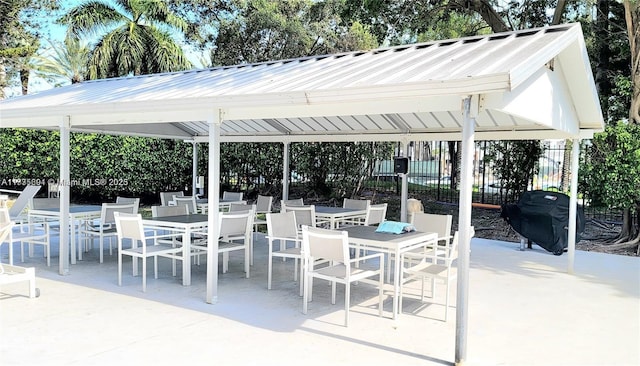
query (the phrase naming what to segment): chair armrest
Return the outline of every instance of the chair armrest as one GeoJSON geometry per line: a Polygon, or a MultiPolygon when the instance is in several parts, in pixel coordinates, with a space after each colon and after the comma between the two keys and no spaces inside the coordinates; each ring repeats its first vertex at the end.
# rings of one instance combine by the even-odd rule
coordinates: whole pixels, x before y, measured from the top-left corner
{"type": "Polygon", "coordinates": [[[348,262],[352,263],[355,263],[369,259],[379,258],[382,264],[384,253],[371,253],[373,254],[368,254],[364,256],[361,256],[357,258],[352,259],[348,262]]]}

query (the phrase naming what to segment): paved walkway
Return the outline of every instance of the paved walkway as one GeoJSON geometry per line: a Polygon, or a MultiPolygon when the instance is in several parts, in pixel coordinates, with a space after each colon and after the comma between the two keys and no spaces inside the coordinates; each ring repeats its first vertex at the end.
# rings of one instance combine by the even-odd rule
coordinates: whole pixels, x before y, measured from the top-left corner
{"type": "MultiPolygon", "coordinates": [[[[141,293],[141,279],[125,271],[123,287],[117,286],[117,262],[115,256],[105,255],[105,263],[99,265],[97,249],[91,252],[65,276],[57,275],[57,257],[49,268],[39,254],[24,264],[36,267],[41,297],[29,300],[25,284],[4,285],[0,290],[0,365],[95,365],[140,364],[309,365],[448,365],[454,362],[455,334],[455,310],[451,310],[449,322],[444,322],[443,292],[436,294],[436,304],[405,300],[405,313],[396,321],[390,320],[391,298],[385,299],[385,317],[376,316],[375,290],[364,284],[358,285],[353,292],[350,327],[343,327],[343,292],[339,291],[337,305],[330,305],[329,287],[318,281],[314,288],[314,298],[307,315],[302,314],[297,285],[291,281],[292,262],[275,261],[274,290],[266,290],[266,246],[262,236],[256,241],[256,256],[250,279],[243,278],[241,258],[232,256],[229,272],[220,276],[219,304],[205,304],[205,265],[193,266],[193,286],[183,287],[164,262],[157,280],[149,273],[147,293],[141,293]]],[[[467,365],[640,365],[640,258],[577,251],[575,275],[566,274],[567,255],[556,257],[540,249],[517,251],[518,244],[474,238],[472,244],[470,281],[467,365]]],[[[5,244],[1,251],[2,262],[7,263],[7,249],[5,244]]]]}

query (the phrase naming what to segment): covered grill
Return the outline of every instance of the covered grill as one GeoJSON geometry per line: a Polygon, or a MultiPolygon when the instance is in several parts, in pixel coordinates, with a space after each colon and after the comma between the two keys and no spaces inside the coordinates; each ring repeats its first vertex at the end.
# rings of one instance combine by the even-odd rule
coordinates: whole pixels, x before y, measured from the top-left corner
{"type": "MultiPolygon", "coordinates": [[[[569,204],[569,196],[561,193],[538,190],[524,192],[517,204],[506,204],[502,205],[501,217],[505,219],[518,234],[555,255],[561,255],[568,244],[569,204]]],[[[584,214],[580,206],[577,211],[576,242],[580,240],[580,235],[584,230],[584,214]]]]}

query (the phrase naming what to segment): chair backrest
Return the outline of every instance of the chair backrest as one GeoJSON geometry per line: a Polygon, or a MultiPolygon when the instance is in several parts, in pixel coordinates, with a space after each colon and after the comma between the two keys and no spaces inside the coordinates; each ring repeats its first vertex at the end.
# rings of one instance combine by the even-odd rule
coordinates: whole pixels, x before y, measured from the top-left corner
{"type": "Polygon", "coordinates": [[[289,212],[291,211],[295,213],[296,221],[298,226],[307,225],[312,227],[316,227],[315,205],[299,206],[295,206],[283,205],[282,212],[289,212]]]}
{"type": "Polygon", "coordinates": [[[266,196],[258,195],[258,197],[256,203],[256,213],[267,213],[272,211],[273,196],[266,196]]]}
{"type": "Polygon", "coordinates": [[[9,210],[9,214],[12,219],[17,218],[27,206],[38,192],[42,186],[36,185],[27,185],[14,202],[9,210]]]}
{"type": "Polygon", "coordinates": [[[298,227],[296,220],[295,212],[289,211],[290,212],[272,213],[266,213],[267,229],[267,236],[274,238],[290,238],[294,240],[298,238],[298,227]]]}
{"type": "Polygon", "coordinates": [[[0,208],[0,226],[3,225],[11,224],[12,222],[11,218],[9,214],[9,209],[5,207],[1,207],[3,208],[0,208]]]}
{"type": "Polygon", "coordinates": [[[302,206],[304,205],[302,197],[297,199],[295,199],[281,200],[281,207],[282,209],[285,205],[288,206],[302,206]]]}
{"type": "Polygon", "coordinates": [[[189,213],[190,214],[194,214],[198,213],[197,207],[196,200],[195,196],[174,196],[173,199],[175,206],[187,206],[189,213]]]}
{"type": "Polygon", "coordinates": [[[179,206],[151,206],[152,212],[152,217],[164,217],[168,216],[189,215],[188,205],[181,205],[179,206]]]}
{"type": "Polygon", "coordinates": [[[184,193],[181,191],[176,191],[172,192],[160,192],[161,206],[166,206],[170,205],[173,200],[173,196],[184,196],[184,193]]]}
{"type": "Polygon", "coordinates": [[[255,214],[256,210],[256,205],[249,205],[245,202],[241,203],[233,203],[229,204],[229,208],[228,212],[241,212],[251,210],[253,210],[255,214]]]}
{"type": "Polygon", "coordinates": [[[133,203],[135,208],[134,213],[137,213],[139,208],[140,198],[128,197],[117,196],[116,199],[116,203],[119,204],[129,204],[133,203]]]}
{"type": "Polygon", "coordinates": [[[348,232],[344,231],[339,231],[319,228],[315,228],[304,225],[302,227],[302,246],[305,257],[310,258],[319,259],[320,258],[334,262],[345,263],[349,262],[348,232]]]}
{"type": "Polygon", "coordinates": [[[387,202],[382,204],[370,205],[367,209],[364,225],[368,226],[382,223],[386,218],[387,206],[388,206],[387,202]]]}
{"type": "Polygon", "coordinates": [[[107,224],[111,224],[115,222],[115,218],[114,213],[119,212],[121,213],[136,214],[135,207],[134,203],[126,204],[104,203],[103,202],[101,212],[101,224],[103,225],[107,224]]]}
{"type": "MultiPolygon", "coordinates": [[[[450,237],[452,225],[452,215],[429,214],[422,212],[415,212],[413,215],[411,224],[415,227],[417,231],[428,232],[433,232],[437,233],[439,238],[445,238],[450,237]]],[[[448,239],[441,239],[448,241],[445,244],[449,243],[448,239]]]]}
{"type": "Polygon", "coordinates": [[[251,235],[252,231],[254,211],[249,209],[248,211],[238,212],[224,212],[220,214],[220,236],[224,238],[237,238],[243,236],[248,241],[251,235]]]}
{"type": "MultiPolygon", "coordinates": [[[[453,238],[450,245],[447,253],[444,259],[446,264],[449,265],[456,259],[458,258],[459,231],[456,231],[453,236],[453,238]]],[[[475,231],[473,226],[471,227],[470,236],[471,238],[475,236],[475,231]]]]}
{"type": "Polygon", "coordinates": [[[60,199],[58,198],[33,198],[32,203],[32,209],[60,208],[60,199]]]}
{"type": "Polygon", "coordinates": [[[0,208],[0,244],[2,244],[9,235],[11,232],[14,224],[13,223],[10,219],[9,217],[9,213],[7,208],[0,208]]]}
{"type": "Polygon", "coordinates": [[[344,198],[343,203],[343,208],[358,209],[366,210],[369,206],[370,206],[371,202],[370,200],[366,200],[354,199],[344,198]]]}
{"type": "Polygon", "coordinates": [[[243,198],[243,192],[235,192],[223,191],[223,195],[222,199],[224,200],[231,201],[241,201],[243,198]]]}
{"type": "Polygon", "coordinates": [[[141,215],[136,213],[115,212],[113,213],[118,239],[121,240],[126,238],[128,239],[140,241],[144,244],[145,242],[145,238],[141,215]]]}

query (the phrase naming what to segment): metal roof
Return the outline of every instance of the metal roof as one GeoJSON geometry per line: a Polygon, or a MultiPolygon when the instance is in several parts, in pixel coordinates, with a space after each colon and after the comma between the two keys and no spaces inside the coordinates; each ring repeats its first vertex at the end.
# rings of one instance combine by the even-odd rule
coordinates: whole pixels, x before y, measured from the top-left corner
{"type": "Polygon", "coordinates": [[[464,97],[475,96],[476,139],[563,138],[587,137],[603,128],[604,124],[580,24],[565,25],[354,52],[207,69],[90,81],[0,101],[0,127],[58,128],[63,121],[70,123],[72,130],[201,140],[206,141],[211,115],[222,118],[221,141],[301,141],[310,140],[321,141],[390,140],[405,139],[411,134],[413,140],[459,140],[463,122],[461,102],[464,97]]]}

